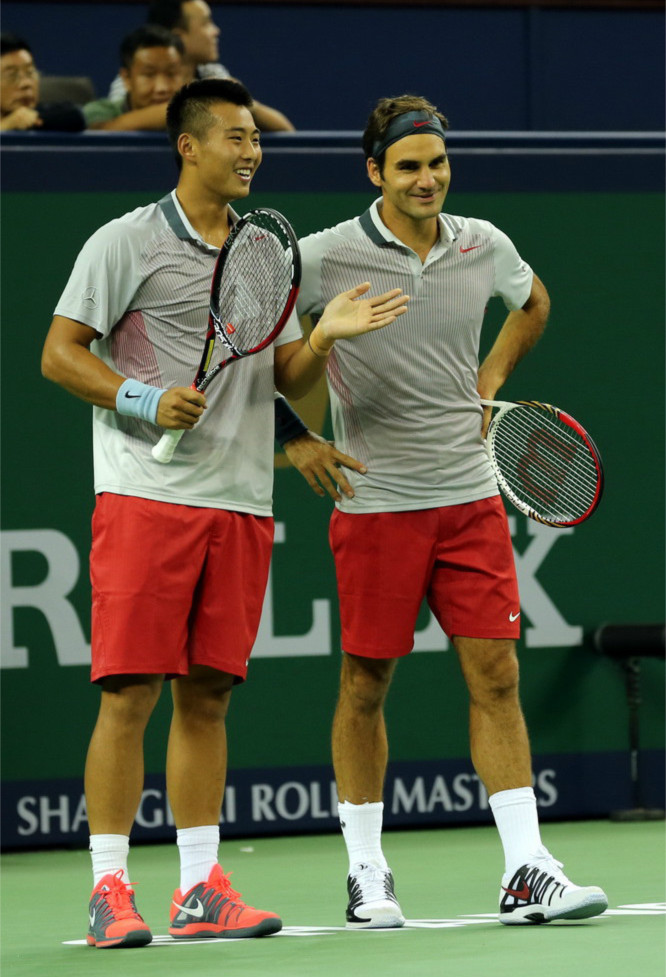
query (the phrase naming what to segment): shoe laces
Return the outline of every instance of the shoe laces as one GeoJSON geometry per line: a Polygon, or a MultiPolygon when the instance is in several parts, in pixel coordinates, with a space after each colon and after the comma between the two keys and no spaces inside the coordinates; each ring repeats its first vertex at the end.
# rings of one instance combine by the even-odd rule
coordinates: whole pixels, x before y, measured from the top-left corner
{"type": "Polygon", "coordinates": [[[530,864],[532,864],[551,875],[555,880],[563,885],[571,885],[570,881],[566,877],[561,870],[563,869],[563,864],[554,858],[548,850],[542,845],[530,860],[530,864]]]}
{"type": "Polygon", "coordinates": [[[99,894],[103,896],[112,910],[117,919],[127,918],[138,916],[137,911],[132,901],[132,897],[134,893],[133,887],[133,883],[123,881],[123,870],[121,869],[113,875],[113,882],[99,891],[99,894]]]}
{"type": "Polygon", "coordinates": [[[240,893],[233,889],[229,881],[231,873],[225,874],[221,866],[218,866],[218,870],[215,874],[210,886],[232,901],[242,906],[245,906],[240,893]]]}
{"type": "Polygon", "coordinates": [[[361,889],[364,902],[371,902],[383,900],[387,898],[387,889],[386,885],[387,875],[387,871],[372,865],[357,866],[352,873],[361,889]]]}

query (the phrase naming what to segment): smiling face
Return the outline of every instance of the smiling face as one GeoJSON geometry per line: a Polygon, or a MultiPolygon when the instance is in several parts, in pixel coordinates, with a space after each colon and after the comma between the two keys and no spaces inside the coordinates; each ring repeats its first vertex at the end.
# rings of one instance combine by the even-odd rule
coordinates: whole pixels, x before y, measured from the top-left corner
{"type": "Polygon", "coordinates": [[[122,68],[120,74],[129,94],[131,109],[139,109],[169,101],[182,84],[182,58],[176,47],[140,47],[135,53],[129,68],[122,68]]]}
{"type": "Polygon", "coordinates": [[[179,148],[185,164],[189,164],[191,177],[204,194],[224,203],[246,197],[249,193],[252,179],[262,159],[259,132],[248,108],[227,102],[217,102],[207,110],[214,121],[199,138],[186,132],[179,137],[179,148]]]}
{"type": "Polygon", "coordinates": [[[3,117],[22,107],[35,108],[39,98],[39,77],[33,61],[32,55],[26,50],[18,50],[7,53],[0,58],[0,110],[3,117]]]}
{"type": "Polygon", "coordinates": [[[368,159],[368,175],[373,184],[381,189],[383,198],[382,213],[383,220],[390,228],[392,223],[400,224],[432,220],[441,212],[450,182],[451,174],[445,146],[441,138],[431,132],[406,136],[391,145],[386,150],[382,173],[374,159],[368,159]]]}

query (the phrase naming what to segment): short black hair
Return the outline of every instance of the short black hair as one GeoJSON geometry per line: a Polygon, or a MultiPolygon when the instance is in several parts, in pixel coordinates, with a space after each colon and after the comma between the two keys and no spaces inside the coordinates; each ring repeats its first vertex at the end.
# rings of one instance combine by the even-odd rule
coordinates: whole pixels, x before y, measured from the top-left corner
{"type": "Polygon", "coordinates": [[[149,5],[147,17],[148,22],[154,24],[158,24],[170,30],[178,29],[185,30],[187,25],[183,7],[184,0],[154,0],[149,5]]]}
{"type": "Polygon", "coordinates": [[[184,53],[184,46],[181,38],[160,25],[148,24],[134,30],[124,37],[120,46],[120,62],[124,68],[129,69],[136,53],[139,49],[159,47],[174,47],[183,57],[184,53]]]}
{"type": "Polygon", "coordinates": [[[32,55],[32,51],[28,43],[22,38],[14,34],[7,32],[0,33],[0,56],[18,51],[25,50],[32,55]]]}
{"type": "Polygon", "coordinates": [[[220,102],[230,103],[250,109],[254,102],[248,90],[240,82],[230,79],[205,79],[193,81],[181,88],[172,98],[168,105],[166,119],[168,137],[174,152],[179,169],[182,165],[182,160],[177,146],[179,137],[183,132],[189,132],[201,140],[215,120],[209,110],[211,106],[220,102]]]}

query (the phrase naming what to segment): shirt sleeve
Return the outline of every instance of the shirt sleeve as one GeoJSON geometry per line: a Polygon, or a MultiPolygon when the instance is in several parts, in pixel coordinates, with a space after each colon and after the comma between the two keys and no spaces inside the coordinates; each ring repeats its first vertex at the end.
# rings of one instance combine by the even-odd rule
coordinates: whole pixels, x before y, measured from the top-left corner
{"type": "Polygon", "coordinates": [[[323,310],[321,292],[321,263],[325,252],[324,239],[324,232],[318,232],[301,239],[299,245],[301,254],[302,270],[301,286],[297,303],[298,316],[312,315],[319,316],[323,310]]]}
{"type": "Polygon", "coordinates": [[[126,88],[120,74],[117,74],[110,86],[107,98],[114,101],[118,101],[123,99],[127,92],[126,88]]]}
{"type": "Polygon", "coordinates": [[[301,340],[303,337],[298,315],[294,308],[284,327],[275,341],[275,346],[280,346],[293,341],[301,340]]]}
{"type": "Polygon", "coordinates": [[[83,105],[82,111],[88,127],[114,119],[123,114],[124,108],[123,100],[104,99],[100,99],[83,105]]]}
{"type": "Polygon", "coordinates": [[[221,78],[223,79],[232,77],[229,71],[225,66],[218,62],[212,62],[198,66],[197,72],[197,76],[202,79],[211,78],[221,78]]]}
{"type": "Polygon", "coordinates": [[[533,272],[530,266],[521,258],[512,242],[507,235],[492,225],[489,225],[492,230],[495,271],[494,295],[502,297],[506,306],[510,311],[520,309],[527,302],[532,288],[533,272]]]}
{"type": "Polygon", "coordinates": [[[116,220],[102,227],[86,242],[78,256],[68,282],[57,304],[54,314],[69,318],[95,329],[102,337],[106,337],[128,309],[141,281],[139,270],[141,251],[140,239],[120,220],[116,220]]]}

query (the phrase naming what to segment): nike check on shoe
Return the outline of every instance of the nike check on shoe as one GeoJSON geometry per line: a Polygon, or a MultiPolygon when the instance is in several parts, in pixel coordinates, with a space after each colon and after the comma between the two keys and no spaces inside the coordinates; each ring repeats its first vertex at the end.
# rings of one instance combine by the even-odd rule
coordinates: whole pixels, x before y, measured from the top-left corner
{"type": "Polygon", "coordinates": [[[596,886],[581,887],[572,883],[562,872],[562,864],[554,859],[546,849],[542,847],[531,861],[520,867],[512,876],[504,875],[500,895],[499,921],[504,924],[539,924],[561,919],[583,919],[599,915],[608,908],[608,900],[602,889],[596,886]]]}
{"type": "Polygon", "coordinates": [[[346,913],[346,928],[353,929],[398,928],[404,926],[405,920],[394,892],[394,880],[390,869],[384,870],[372,865],[360,864],[354,866],[347,880],[349,901],[346,913]]]}
{"type": "Polygon", "coordinates": [[[122,869],[114,874],[109,874],[103,877],[92,891],[89,907],[89,928],[86,939],[88,945],[100,948],[139,947],[149,944],[153,939],[149,928],[137,911],[134,898],[134,892],[129,883],[123,882],[123,873],[122,869]]]}
{"type": "Polygon", "coordinates": [[[207,938],[243,938],[264,936],[278,932],[282,927],[282,921],[276,914],[256,909],[243,903],[239,893],[232,889],[228,877],[219,865],[215,865],[211,871],[208,880],[197,884],[184,895],[178,888],[174,894],[171,909],[170,935],[176,939],[207,938]]]}

